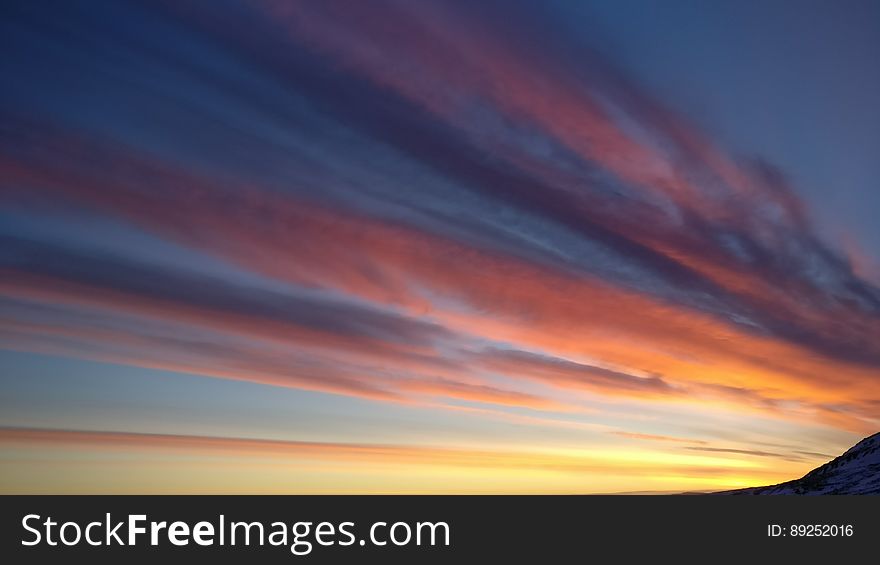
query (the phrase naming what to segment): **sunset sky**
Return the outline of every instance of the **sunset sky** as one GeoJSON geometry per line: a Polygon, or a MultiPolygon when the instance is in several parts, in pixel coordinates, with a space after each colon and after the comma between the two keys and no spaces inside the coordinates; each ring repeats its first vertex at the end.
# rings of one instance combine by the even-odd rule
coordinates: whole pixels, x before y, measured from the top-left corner
{"type": "Polygon", "coordinates": [[[774,483],[798,477],[880,428],[880,3],[869,1],[478,1],[21,1],[0,6],[0,454],[0,493],[579,493],[711,490],[774,483]]]}

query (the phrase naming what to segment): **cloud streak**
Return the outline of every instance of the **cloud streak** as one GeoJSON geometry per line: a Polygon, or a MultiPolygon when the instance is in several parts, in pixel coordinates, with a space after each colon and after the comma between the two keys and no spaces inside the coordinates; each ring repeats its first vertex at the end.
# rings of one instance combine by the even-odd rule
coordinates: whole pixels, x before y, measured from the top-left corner
{"type": "MultiPolygon", "coordinates": [[[[880,292],[864,251],[840,250],[819,236],[801,191],[769,162],[732,155],[593,50],[571,37],[534,44],[538,27],[517,6],[503,22],[487,16],[490,8],[437,3],[285,2],[224,2],[210,13],[189,2],[118,8],[120,31],[110,30],[94,10],[59,7],[58,17],[84,33],[54,34],[38,10],[23,4],[10,9],[11,43],[26,57],[2,63],[4,75],[28,77],[5,93],[0,129],[0,213],[15,220],[0,228],[0,286],[4,348],[58,354],[408,404],[506,411],[521,418],[627,410],[688,408],[748,421],[757,417],[861,433],[876,427],[880,388],[880,292]],[[53,69],[83,77],[66,95],[52,90],[53,69]]],[[[641,428],[615,431],[619,437],[675,443],[676,433],[647,433],[641,428]]],[[[730,448],[728,455],[761,455],[760,450],[730,448]]],[[[712,452],[696,438],[694,451],[712,452]]]]}
{"type": "MultiPolygon", "coordinates": [[[[544,482],[545,487],[534,486],[535,492],[560,492],[559,486],[547,488],[547,484],[563,485],[561,492],[587,477],[607,476],[611,473],[646,479],[652,474],[679,474],[727,484],[724,476],[734,472],[740,477],[760,476],[767,471],[760,466],[743,460],[700,455],[677,455],[658,452],[653,454],[655,466],[651,471],[634,461],[632,452],[615,451],[574,454],[396,445],[292,441],[244,438],[72,430],[0,428],[0,449],[19,448],[37,452],[62,447],[88,453],[92,459],[102,460],[123,454],[134,455],[145,461],[157,455],[167,460],[182,456],[195,460],[201,468],[225,460],[248,462],[238,468],[250,477],[272,477],[266,468],[279,467],[295,477],[316,466],[319,470],[328,465],[337,470],[351,467],[388,473],[393,469],[401,469],[416,477],[426,472],[461,473],[476,477],[493,476],[505,482],[511,472],[521,480],[544,482]]],[[[222,482],[220,488],[233,488],[237,492],[261,492],[259,481],[247,485],[222,482]]],[[[382,492],[424,492],[424,487],[389,486],[383,487],[382,492]]],[[[218,487],[216,483],[211,483],[198,490],[206,493],[218,487]]],[[[56,493],[67,485],[59,481],[51,490],[56,493]]],[[[296,487],[286,483],[285,488],[297,493],[296,487]]]]}

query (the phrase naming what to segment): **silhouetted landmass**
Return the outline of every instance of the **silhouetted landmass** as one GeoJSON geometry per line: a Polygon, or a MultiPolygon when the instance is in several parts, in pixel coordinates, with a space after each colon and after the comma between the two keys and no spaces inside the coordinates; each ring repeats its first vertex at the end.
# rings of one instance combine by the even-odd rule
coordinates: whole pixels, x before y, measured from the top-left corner
{"type": "Polygon", "coordinates": [[[880,494],[880,432],[864,439],[838,457],[806,474],[802,478],[774,485],[720,492],[716,494],[735,495],[813,495],[838,494],[842,495],[863,494],[880,494]]]}

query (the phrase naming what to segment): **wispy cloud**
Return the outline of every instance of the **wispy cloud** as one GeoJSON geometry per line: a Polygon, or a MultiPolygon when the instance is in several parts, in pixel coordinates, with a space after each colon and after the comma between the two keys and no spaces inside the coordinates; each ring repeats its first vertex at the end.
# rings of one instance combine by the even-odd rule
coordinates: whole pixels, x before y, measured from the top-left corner
{"type": "MultiPolygon", "coordinates": [[[[16,48],[34,58],[26,70],[22,58],[3,63],[7,74],[29,73],[10,89],[0,122],[0,212],[16,219],[0,228],[0,282],[3,346],[407,404],[429,403],[453,410],[504,410],[521,421],[613,407],[616,415],[596,425],[617,429],[619,414],[636,406],[701,407],[736,418],[777,418],[789,424],[865,432],[878,425],[880,358],[880,292],[865,251],[838,249],[818,234],[801,191],[769,162],[732,155],[593,50],[563,38],[540,44],[515,40],[535,33],[517,8],[502,22],[479,7],[442,3],[265,1],[225,4],[210,12],[184,2],[121,9],[119,34],[86,9],[65,12],[68,24],[90,33],[53,34],[35,9],[22,5],[11,11],[16,48]],[[147,253],[150,244],[104,234],[145,234],[171,249],[220,265],[220,275],[196,261],[147,253]],[[65,94],[50,88],[52,68],[82,76],[65,94]],[[74,229],[32,227],[59,219],[94,218],[74,229]]],[[[618,438],[676,443],[675,433],[644,433],[642,428],[614,431],[618,438]]],[[[737,448],[717,453],[759,455],[764,452],[737,448]]],[[[691,451],[713,452],[695,439],[691,451]]]]}

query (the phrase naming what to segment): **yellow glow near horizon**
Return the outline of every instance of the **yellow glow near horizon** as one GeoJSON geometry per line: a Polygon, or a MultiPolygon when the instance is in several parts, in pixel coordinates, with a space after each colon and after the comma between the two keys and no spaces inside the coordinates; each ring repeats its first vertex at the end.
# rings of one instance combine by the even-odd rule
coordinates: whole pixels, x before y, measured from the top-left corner
{"type": "Polygon", "coordinates": [[[743,487],[794,478],[806,470],[800,465],[765,465],[744,455],[695,455],[646,450],[574,450],[484,451],[391,446],[364,446],[208,438],[74,432],[5,431],[0,437],[3,492],[92,493],[96,492],[185,493],[579,493],[706,490],[743,487]]]}

